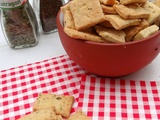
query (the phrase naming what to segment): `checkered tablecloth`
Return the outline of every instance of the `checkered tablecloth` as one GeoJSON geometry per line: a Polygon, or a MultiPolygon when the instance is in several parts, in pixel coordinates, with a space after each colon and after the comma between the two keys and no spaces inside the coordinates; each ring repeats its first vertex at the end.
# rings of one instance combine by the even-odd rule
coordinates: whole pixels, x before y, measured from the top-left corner
{"type": "Polygon", "coordinates": [[[120,120],[133,120],[131,119],[140,120],[138,119],[150,120],[148,119],[156,120],[160,119],[160,81],[130,80],[112,79],[95,76],[90,74],[81,68],[75,63],[66,55],[26,65],[13,68],[6,70],[0,71],[0,120],[16,120],[22,116],[31,112],[33,104],[39,93],[53,93],[58,94],[73,95],[76,99],[73,106],[72,113],[81,108],[92,120],[115,120],[113,119],[120,120]]]}

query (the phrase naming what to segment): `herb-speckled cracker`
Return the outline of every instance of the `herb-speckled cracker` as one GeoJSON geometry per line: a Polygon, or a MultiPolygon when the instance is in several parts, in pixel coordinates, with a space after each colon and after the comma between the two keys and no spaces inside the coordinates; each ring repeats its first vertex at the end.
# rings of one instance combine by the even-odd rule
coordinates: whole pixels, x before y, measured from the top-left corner
{"type": "Polygon", "coordinates": [[[142,19],[124,19],[118,15],[113,15],[107,14],[109,15],[105,15],[105,19],[111,23],[113,27],[117,30],[121,30],[127,27],[135,25],[138,25],[141,20],[142,19]]]}
{"type": "Polygon", "coordinates": [[[80,110],[70,116],[67,120],[92,120],[82,111],[80,110]]]}
{"type": "Polygon", "coordinates": [[[69,5],[70,7],[71,12],[73,16],[74,21],[76,30],[82,30],[90,27],[96,25],[96,24],[101,22],[104,21],[104,14],[100,4],[99,0],[74,0],[72,1],[71,1],[69,5]]]}
{"type": "Polygon", "coordinates": [[[124,31],[120,30],[116,30],[111,28],[107,28],[100,26],[96,25],[98,26],[95,26],[95,28],[98,34],[103,37],[106,41],[110,42],[121,43],[125,43],[125,37],[126,33],[125,35],[124,31]]]}
{"type": "MultiPolygon", "coordinates": [[[[57,115],[55,113],[53,108],[49,108],[45,109],[39,110],[24,116],[21,118],[17,120],[57,120],[57,115]]],[[[61,120],[63,119],[58,119],[61,120]]]]}
{"type": "Polygon", "coordinates": [[[152,25],[140,31],[134,38],[134,40],[138,40],[149,37],[151,35],[158,31],[159,27],[155,25],[152,25]]]}
{"type": "Polygon", "coordinates": [[[120,4],[118,5],[114,5],[114,7],[118,14],[125,19],[129,19],[144,18],[148,18],[150,14],[147,10],[144,10],[141,6],[133,4],[127,6],[120,4]]]}
{"type": "Polygon", "coordinates": [[[64,117],[69,117],[72,106],[74,101],[74,97],[72,96],[62,95],[46,94],[40,94],[35,102],[33,106],[33,110],[35,111],[46,108],[53,107],[55,108],[55,113],[59,115],[62,115],[64,117]]]}
{"type": "Polygon", "coordinates": [[[125,5],[135,3],[144,3],[148,0],[120,0],[120,3],[125,5]]]}
{"type": "Polygon", "coordinates": [[[147,19],[147,20],[150,25],[153,24],[160,15],[160,8],[153,3],[148,1],[146,2],[145,3],[142,7],[147,11],[151,14],[150,15],[147,19]]]}
{"type": "MultiPolygon", "coordinates": [[[[77,31],[77,30],[65,27],[64,30],[67,35],[73,38],[84,40],[87,40],[97,42],[105,42],[105,41],[102,37],[92,33],[90,30],[86,31],[88,30],[82,31],[77,31]]],[[[89,27],[88,29],[90,29],[89,27]]]]}

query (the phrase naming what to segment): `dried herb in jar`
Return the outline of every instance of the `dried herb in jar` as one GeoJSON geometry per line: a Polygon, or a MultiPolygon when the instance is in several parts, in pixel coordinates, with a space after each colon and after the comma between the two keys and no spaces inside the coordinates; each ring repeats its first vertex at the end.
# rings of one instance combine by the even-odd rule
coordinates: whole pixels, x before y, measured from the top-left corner
{"type": "MultiPolygon", "coordinates": [[[[37,38],[38,34],[37,29],[38,29],[38,25],[33,12],[31,9],[31,7],[28,1],[25,1],[21,4],[20,2],[20,6],[19,6],[15,8],[8,8],[2,9],[2,17],[1,15],[2,22],[1,20],[2,24],[3,31],[8,43],[9,43],[10,47],[15,48],[21,48],[28,47],[36,45],[38,41],[37,38]]],[[[9,3],[8,4],[9,6],[9,3]]]]}
{"type": "Polygon", "coordinates": [[[60,8],[63,4],[64,3],[60,0],[40,0],[40,19],[43,31],[43,32],[47,33],[57,31],[56,18],[58,12],[60,8]]]}

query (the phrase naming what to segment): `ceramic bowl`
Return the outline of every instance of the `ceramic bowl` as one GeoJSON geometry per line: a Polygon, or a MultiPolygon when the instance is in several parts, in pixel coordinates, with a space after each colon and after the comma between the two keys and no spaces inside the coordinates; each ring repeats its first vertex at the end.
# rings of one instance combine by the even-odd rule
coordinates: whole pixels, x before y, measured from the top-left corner
{"type": "Polygon", "coordinates": [[[70,37],[64,32],[63,27],[63,15],[60,10],[58,13],[57,18],[57,23],[59,36],[62,44],[66,52],[72,60],[76,63],[81,67],[91,73],[102,76],[115,77],[124,76],[130,74],[139,70],[143,68],[153,61],[159,53],[160,51],[160,31],[159,31],[147,38],[137,41],[130,42],[124,43],[117,43],[119,44],[113,43],[99,43],[72,38],[70,37]]]}

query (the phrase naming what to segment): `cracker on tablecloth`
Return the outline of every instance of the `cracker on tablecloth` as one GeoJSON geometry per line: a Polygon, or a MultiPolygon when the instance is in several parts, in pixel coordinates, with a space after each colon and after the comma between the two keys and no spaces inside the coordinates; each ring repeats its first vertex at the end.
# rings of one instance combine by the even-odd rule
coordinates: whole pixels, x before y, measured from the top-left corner
{"type": "Polygon", "coordinates": [[[74,102],[74,97],[72,96],[67,95],[63,96],[65,95],[61,95],[49,94],[50,93],[46,94],[42,93],[44,94],[39,94],[39,95],[35,102],[34,101],[33,110],[35,111],[46,108],[50,107],[54,107],[55,109],[55,113],[59,115],[63,115],[62,116],[67,118],[68,117],[69,117],[72,106],[74,102]]]}
{"type": "MultiPolygon", "coordinates": [[[[61,118],[55,114],[54,108],[50,107],[50,108],[43,109],[35,111],[29,114],[24,116],[17,120],[57,120],[57,118],[61,118]]],[[[63,119],[58,119],[61,120],[63,119]]]]}
{"type": "Polygon", "coordinates": [[[67,120],[91,120],[82,110],[78,110],[78,111],[70,116],[67,120]]]}

